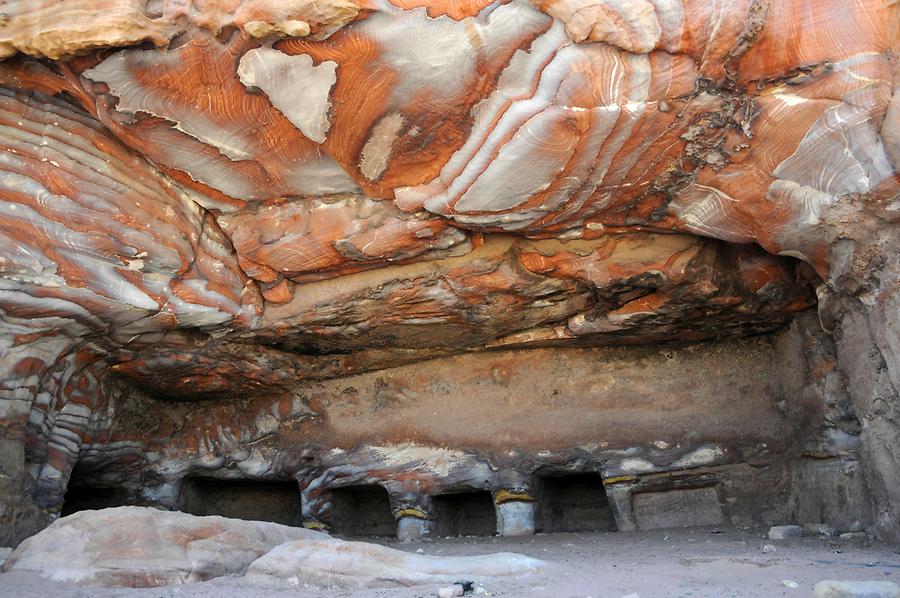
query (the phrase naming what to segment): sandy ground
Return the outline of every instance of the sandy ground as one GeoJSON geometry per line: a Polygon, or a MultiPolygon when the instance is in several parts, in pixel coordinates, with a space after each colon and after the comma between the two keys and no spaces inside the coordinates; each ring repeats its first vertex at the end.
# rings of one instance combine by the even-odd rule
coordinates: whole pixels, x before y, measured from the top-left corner
{"type": "MultiPolygon", "coordinates": [[[[623,533],[568,533],[515,538],[462,538],[404,543],[383,542],[402,550],[438,555],[474,555],[502,551],[520,552],[552,563],[545,571],[521,578],[481,582],[469,596],[636,598],[676,597],[704,598],[751,597],[809,597],[816,582],[827,579],[900,581],[900,549],[862,539],[806,538],[777,542],[766,540],[764,529],[700,529],[623,533]],[[775,552],[762,552],[766,544],[775,545],[775,552]]],[[[436,597],[437,586],[350,591],[301,589],[278,590],[249,586],[239,578],[221,578],[202,583],[147,589],[104,589],[84,588],[48,581],[28,572],[0,573],[0,596],[19,597],[103,598],[123,596],[133,598],[314,597],[436,597]]]]}

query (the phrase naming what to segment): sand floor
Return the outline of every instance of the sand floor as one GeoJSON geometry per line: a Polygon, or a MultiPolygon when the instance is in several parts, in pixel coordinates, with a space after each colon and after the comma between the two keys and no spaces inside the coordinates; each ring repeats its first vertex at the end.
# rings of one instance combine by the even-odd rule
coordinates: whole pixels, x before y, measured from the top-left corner
{"type": "MultiPolygon", "coordinates": [[[[566,533],[514,538],[460,538],[404,543],[384,541],[386,545],[413,552],[419,550],[432,555],[474,555],[502,551],[518,552],[548,561],[552,565],[541,572],[521,578],[481,582],[469,596],[636,598],[675,597],[705,598],[750,597],[810,597],[814,584],[823,579],[865,580],[887,580],[900,584],[900,549],[864,539],[849,540],[815,537],[773,542],[765,538],[765,529],[697,528],[693,529],[622,533],[566,533]],[[761,550],[767,544],[775,545],[775,553],[761,550]]],[[[278,590],[249,586],[239,578],[221,578],[202,583],[147,589],[84,588],[48,581],[28,572],[0,573],[0,597],[106,598],[116,596],[136,598],[316,597],[436,597],[437,586],[348,591],[301,589],[278,590]]]]}

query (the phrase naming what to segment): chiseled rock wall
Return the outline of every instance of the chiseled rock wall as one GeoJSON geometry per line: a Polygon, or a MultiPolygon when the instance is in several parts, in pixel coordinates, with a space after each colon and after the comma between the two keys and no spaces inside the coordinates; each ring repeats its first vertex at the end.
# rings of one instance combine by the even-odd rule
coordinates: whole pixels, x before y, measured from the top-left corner
{"type": "Polygon", "coordinates": [[[436,514],[435,496],[477,489],[492,493],[501,515],[506,496],[535,500],[548,477],[599,471],[620,529],[632,529],[661,509],[651,504],[644,515],[637,506],[642,497],[696,489],[711,491],[719,520],[744,525],[774,524],[794,520],[830,523],[846,530],[871,523],[866,491],[860,484],[859,424],[841,392],[847,393],[836,369],[833,343],[821,332],[816,316],[808,311],[780,332],[751,338],[677,346],[499,350],[432,359],[319,382],[297,382],[287,394],[256,393],[241,398],[175,402],[138,392],[122,398],[111,436],[82,453],[76,483],[91,488],[128,487],[128,502],[188,509],[193,480],[289,481],[302,497],[302,522],[310,527],[341,527],[332,493],[342,488],[375,485],[385,488],[392,512],[400,520],[410,514],[430,522],[436,514]]]}
{"type": "MultiPolygon", "coordinates": [[[[11,543],[41,526],[58,511],[74,468],[100,480],[115,476],[145,501],[172,506],[180,475],[234,465],[243,475],[297,479],[311,520],[327,519],[327,503],[308,484],[342,465],[365,476],[385,457],[391,477],[429,475],[437,486],[461,483],[440,467],[442,450],[462,452],[472,471],[518,471],[519,481],[487,476],[492,490],[518,490],[539,467],[603,468],[620,498],[646,488],[717,485],[731,516],[760,520],[812,517],[816,500],[852,500],[852,511],[885,538],[900,540],[898,429],[900,373],[898,192],[900,188],[900,4],[878,0],[604,1],[568,0],[290,0],[203,1],[18,0],[6,3],[0,18],[0,345],[0,543],[11,543]],[[818,491],[823,471],[843,471],[848,482],[833,496],[818,491]],[[738,516],[753,488],[767,506],[738,516]],[[772,464],[766,484],[756,478],[758,458],[772,464]],[[422,460],[395,456],[431,446],[422,460]],[[792,318],[818,304],[819,319],[792,318]],[[608,358],[619,366],[609,373],[592,361],[608,358]],[[700,469],[731,466],[728,475],[700,469]],[[594,385],[575,385],[581,372],[594,385]],[[697,470],[685,479],[668,472],[697,470]]],[[[635,520],[624,500],[619,523],[635,520]]]]}

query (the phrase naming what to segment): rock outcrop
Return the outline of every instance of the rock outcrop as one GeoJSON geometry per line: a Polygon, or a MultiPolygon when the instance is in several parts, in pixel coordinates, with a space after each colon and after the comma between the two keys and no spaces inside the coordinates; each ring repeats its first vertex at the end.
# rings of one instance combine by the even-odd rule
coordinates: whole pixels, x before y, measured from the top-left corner
{"type": "Polygon", "coordinates": [[[501,534],[564,525],[549,507],[564,478],[576,486],[593,473],[618,529],[679,523],[657,515],[678,505],[687,522],[828,523],[837,527],[868,526],[882,538],[900,541],[900,226],[900,4],[878,0],[744,0],[719,4],[690,0],[266,1],[8,1],[0,17],[0,360],[0,543],[13,544],[85,500],[187,508],[197,483],[234,493],[242,481],[294,485],[303,524],[338,529],[347,492],[379,490],[400,536],[455,528],[450,497],[487,492],[501,534]]]}
{"type": "Polygon", "coordinates": [[[299,541],[282,544],[256,560],[248,567],[245,578],[248,583],[270,587],[313,586],[332,588],[373,588],[389,586],[408,586],[441,583],[452,583],[462,579],[482,580],[529,574],[546,566],[543,561],[512,553],[501,553],[464,557],[438,557],[407,553],[375,544],[362,542],[346,542],[329,538],[317,541],[299,541]]]}
{"type": "Polygon", "coordinates": [[[221,517],[201,517],[140,507],[121,507],[99,511],[83,511],[61,519],[21,544],[4,565],[4,571],[33,571],[49,579],[87,586],[124,587],[147,587],[203,581],[224,576],[241,576],[256,585],[332,588],[386,587],[451,582],[460,578],[487,579],[527,574],[546,566],[542,561],[516,554],[503,553],[473,557],[434,557],[406,553],[379,545],[339,540],[320,532],[264,522],[235,520],[221,517]]]}
{"type": "Polygon", "coordinates": [[[35,571],[50,579],[89,586],[149,587],[206,580],[225,575],[243,574],[251,563],[279,545],[298,540],[318,541],[327,537],[319,532],[265,522],[240,521],[221,517],[201,517],[141,507],[121,507],[97,511],[83,511],[58,520],[40,533],[25,540],[7,560],[3,570],[24,570],[35,571]]]}

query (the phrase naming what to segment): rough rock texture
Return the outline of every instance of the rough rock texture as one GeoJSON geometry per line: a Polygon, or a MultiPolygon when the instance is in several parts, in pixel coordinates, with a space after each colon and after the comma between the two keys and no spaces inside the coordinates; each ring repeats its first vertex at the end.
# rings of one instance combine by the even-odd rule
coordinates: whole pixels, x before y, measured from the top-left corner
{"type": "Polygon", "coordinates": [[[652,505],[683,505],[686,521],[716,520],[870,525],[882,538],[900,540],[900,263],[900,3],[877,0],[745,0],[717,4],[698,0],[482,0],[234,1],[65,0],[7,2],[0,20],[0,282],[0,544],[14,543],[49,522],[78,492],[179,509],[188,478],[296,483],[306,525],[330,525],[334,490],[361,485],[384,487],[399,530],[412,534],[440,528],[441,493],[490,492],[501,523],[535,516],[552,494],[547,477],[599,473],[619,530],[659,523],[652,505]]]}
{"type": "Polygon", "coordinates": [[[121,507],[97,511],[83,511],[58,520],[40,533],[25,540],[7,560],[3,570],[33,570],[51,579],[84,585],[107,586],[148,587],[205,580],[220,576],[243,573],[252,562],[278,545],[298,540],[316,541],[328,537],[315,531],[263,522],[250,522],[217,517],[201,517],[141,507],[121,507]]]}
{"type": "Polygon", "coordinates": [[[332,588],[356,588],[416,585],[438,583],[451,583],[460,579],[479,580],[525,574],[535,571],[546,565],[542,561],[513,553],[503,553],[466,557],[437,557],[413,554],[375,544],[360,542],[346,542],[328,538],[316,541],[299,541],[282,544],[255,561],[248,567],[245,578],[248,583],[276,587],[309,585],[332,588]]]}
{"type": "Polygon", "coordinates": [[[216,577],[246,574],[247,581],[255,584],[334,588],[348,588],[449,582],[461,578],[484,579],[529,573],[543,566],[540,560],[511,553],[466,557],[433,557],[409,554],[390,548],[358,542],[346,542],[315,531],[263,522],[251,522],[219,517],[201,517],[140,507],[120,507],[98,511],[83,511],[61,519],[21,544],[8,559],[3,571],[34,571],[49,579],[89,586],[124,587],[148,587],[208,580],[216,577]]]}
{"type": "Polygon", "coordinates": [[[900,586],[892,582],[884,581],[847,581],[825,580],[815,585],[813,598],[897,598],[900,594],[900,586]]]}

